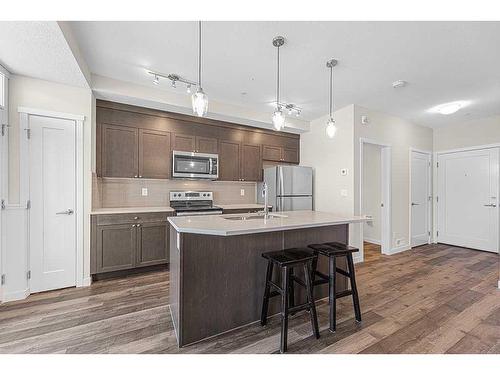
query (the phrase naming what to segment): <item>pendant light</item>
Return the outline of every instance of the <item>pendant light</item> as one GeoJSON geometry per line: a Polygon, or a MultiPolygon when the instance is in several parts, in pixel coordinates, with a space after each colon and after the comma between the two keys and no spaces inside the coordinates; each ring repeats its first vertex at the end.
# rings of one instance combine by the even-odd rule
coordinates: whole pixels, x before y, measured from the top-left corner
{"type": "Polygon", "coordinates": [[[331,59],[326,63],[326,67],[330,69],[330,88],[329,95],[330,93],[329,110],[329,119],[327,123],[326,130],[327,136],[333,139],[336,133],[337,129],[333,115],[334,108],[333,85],[333,68],[337,65],[338,61],[335,59],[331,59]]]}
{"type": "Polygon", "coordinates": [[[280,36],[274,37],[272,43],[277,49],[277,89],[276,104],[276,108],[273,114],[272,119],[273,124],[274,128],[278,131],[282,130],[285,124],[285,118],[281,108],[280,101],[280,47],[284,45],[285,41],[284,37],[280,36]]]}
{"type": "Polygon", "coordinates": [[[202,77],[201,73],[202,59],[202,25],[200,20],[199,22],[199,48],[198,53],[199,51],[198,60],[198,87],[196,91],[192,96],[192,105],[193,111],[197,116],[201,117],[205,116],[208,110],[208,96],[204,92],[202,88],[202,77]]]}

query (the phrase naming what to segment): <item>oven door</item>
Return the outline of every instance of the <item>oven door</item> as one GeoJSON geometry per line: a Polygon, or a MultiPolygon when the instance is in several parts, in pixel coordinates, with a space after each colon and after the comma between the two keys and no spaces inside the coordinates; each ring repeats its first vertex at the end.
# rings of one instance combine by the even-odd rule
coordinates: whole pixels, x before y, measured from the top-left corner
{"type": "Polygon", "coordinates": [[[192,152],[173,151],[173,157],[172,176],[175,178],[209,179],[218,179],[218,155],[214,154],[190,153],[192,152]]]}

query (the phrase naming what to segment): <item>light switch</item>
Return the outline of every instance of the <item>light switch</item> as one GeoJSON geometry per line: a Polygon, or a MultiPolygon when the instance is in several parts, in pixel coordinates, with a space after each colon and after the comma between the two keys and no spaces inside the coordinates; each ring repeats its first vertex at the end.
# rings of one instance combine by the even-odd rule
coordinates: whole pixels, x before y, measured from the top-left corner
{"type": "Polygon", "coordinates": [[[142,196],[148,196],[148,189],[146,188],[142,188],[141,192],[142,196]]]}
{"type": "Polygon", "coordinates": [[[240,195],[243,196],[245,195],[245,190],[244,189],[240,189],[240,195]]]}
{"type": "Polygon", "coordinates": [[[348,192],[347,189],[341,189],[341,193],[340,191],[342,197],[346,197],[348,196],[348,192]]]}

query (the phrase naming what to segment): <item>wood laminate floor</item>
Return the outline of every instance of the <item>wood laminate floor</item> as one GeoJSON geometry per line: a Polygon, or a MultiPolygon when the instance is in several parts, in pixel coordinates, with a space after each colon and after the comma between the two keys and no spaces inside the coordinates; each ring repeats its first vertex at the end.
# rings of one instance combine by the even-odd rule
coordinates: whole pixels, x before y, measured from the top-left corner
{"type": "Polygon", "coordinates": [[[364,252],[364,261],[367,262],[375,261],[380,259],[382,255],[381,252],[381,246],[379,245],[368,242],[365,241],[364,244],[363,248],[364,252]]]}
{"type": "MultiPolygon", "coordinates": [[[[309,319],[305,312],[291,317],[289,333],[289,353],[500,353],[500,291],[496,288],[499,275],[498,255],[444,245],[429,245],[391,256],[382,255],[378,259],[356,265],[363,319],[361,324],[355,324],[350,298],[341,299],[338,309],[338,330],[335,334],[328,332],[328,307],[325,300],[319,302],[318,310],[321,335],[319,340],[312,338],[309,319]]],[[[157,272],[149,274],[96,282],[91,287],[66,289],[32,295],[26,300],[0,305],[0,353],[276,353],[279,344],[280,324],[278,317],[270,318],[268,326],[262,327],[256,323],[189,347],[178,350],[168,305],[169,272],[157,272]]]]}

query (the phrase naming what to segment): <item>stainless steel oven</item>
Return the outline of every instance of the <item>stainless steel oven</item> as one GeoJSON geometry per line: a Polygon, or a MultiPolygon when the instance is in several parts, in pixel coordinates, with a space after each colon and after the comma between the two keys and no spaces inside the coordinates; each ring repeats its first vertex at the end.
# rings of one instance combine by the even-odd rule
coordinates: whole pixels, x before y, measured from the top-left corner
{"type": "Polygon", "coordinates": [[[218,154],[211,154],[177,151],[173,151],[173,157],[172,176],[175,178],[204,179],[209,179],[214,180],[218,178],[218,154]]]}

